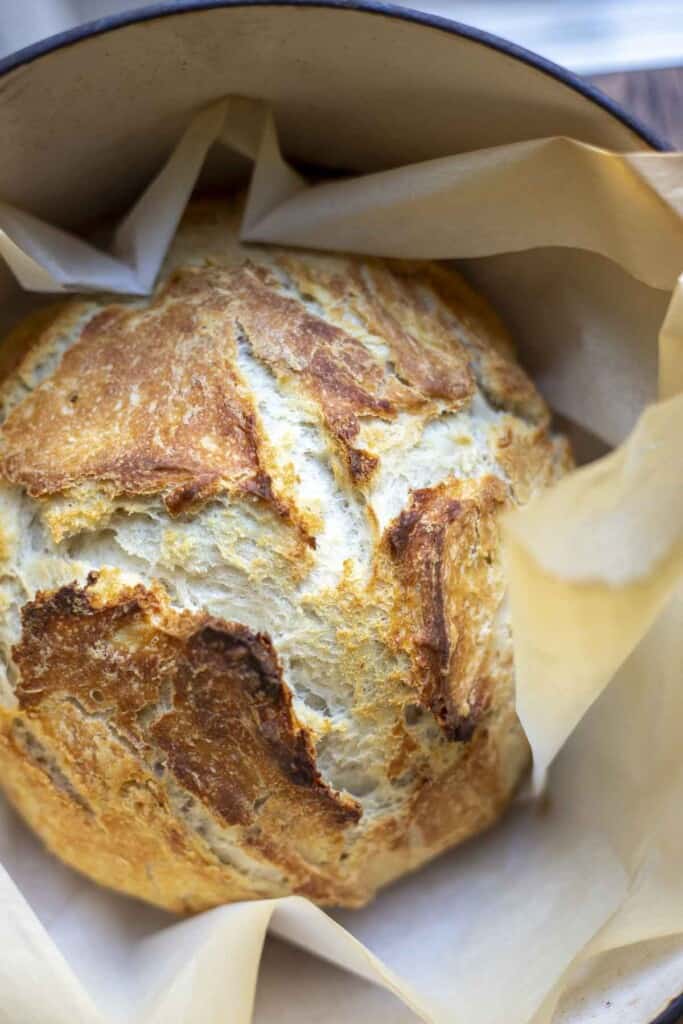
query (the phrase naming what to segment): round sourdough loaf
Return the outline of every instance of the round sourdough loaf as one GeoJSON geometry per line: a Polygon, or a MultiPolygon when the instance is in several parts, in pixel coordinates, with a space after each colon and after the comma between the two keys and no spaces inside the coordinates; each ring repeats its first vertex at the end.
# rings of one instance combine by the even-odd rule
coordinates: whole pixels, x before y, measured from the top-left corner
{"type": "Polygon", "coordinates": [[[195,911],[227,901],[301,893],[322,904],[361,905],[382,885],[490,824],[508,801],[528,762],[528,746],[515,713],[511,635],[499,549],[499,515],[560,477],[572,463],[566,441],[550,434],[547,407],[517,362],[507,333],[492,310],[455,273],[443,267],[241,246],[237,240],[239,203],[212,199],[189,206],[154,296],[150,300],[75,299],[33,315],[8,342],[25,350],[2,395],[0,530],[1,583],[0,779],[10,800],[56,855],[98,881],[175,911],[195,911]]]}

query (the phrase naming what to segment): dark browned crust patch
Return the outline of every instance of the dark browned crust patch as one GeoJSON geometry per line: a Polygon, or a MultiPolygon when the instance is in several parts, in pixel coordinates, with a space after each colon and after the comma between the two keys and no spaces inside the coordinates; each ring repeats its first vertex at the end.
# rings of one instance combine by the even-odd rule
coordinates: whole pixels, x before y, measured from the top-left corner
{"type": "Polygon", "coordinates": [[[498,541],[496,518],[507,497],[503,483],[493,476],[481,480],[454,481],[412,492],[410,504],[386,531],[385,541],[400,584],[395,619],[395,635],[401,645],[409,649],[413,663],[413,680],[422,704],[434,714],[449,740],[469,741],[489,706],[493,683],[487,673],[488,649],[493,639],[487,636],[503,593],[500,581],[491,577],[498,541]]]}
{"type": "Polygon", "coordinates": [[[75,703],[86,714],[100,718],[147,763],[171,774],[225,823],[246,826],[255,823],[261,803],[275,807],[282,801],[306,811],[312,820],[338,828],[359,820],[361,810],[355,800],[332,791],[319,775],[309,735],[296,719],[289,690],[270,639],[241,625],[190,613],[177,614],[167,607],[160,596],[139,586],[103,600],[94,589],[95,579],[84,589],[73,584],[51,594],[41,594],[22,610],[22,637],[13,653],[21,678],[16,692],[20,709],[34,715],[63,702],[75,703]]]}

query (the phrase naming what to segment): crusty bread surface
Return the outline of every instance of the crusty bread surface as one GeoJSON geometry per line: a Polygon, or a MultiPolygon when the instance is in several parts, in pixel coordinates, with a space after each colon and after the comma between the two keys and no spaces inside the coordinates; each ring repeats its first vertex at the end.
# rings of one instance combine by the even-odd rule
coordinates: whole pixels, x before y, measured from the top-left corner
{"type": "Polygon", "coordinates": [[[9,799],[55,854],[99,882],[177,912],[197,911],[228,901],[300,893],[321,904],[361,906],[384,884],[491,824],[509,800],[529,762],[528,745],[515,713],[512,643],[499,546],[499,515],[555,481],[572,465],[567,443],[550,432],[548,408],[516,361],[509,336],[493,311],[456,273],[440,265],[376,260],[242,245],[237,241],[238,202],[214,198],[190,204],[151,299],[72,298],[16,329],[25,355],[3,385],[0,439],[0,782],[9,799]]]}

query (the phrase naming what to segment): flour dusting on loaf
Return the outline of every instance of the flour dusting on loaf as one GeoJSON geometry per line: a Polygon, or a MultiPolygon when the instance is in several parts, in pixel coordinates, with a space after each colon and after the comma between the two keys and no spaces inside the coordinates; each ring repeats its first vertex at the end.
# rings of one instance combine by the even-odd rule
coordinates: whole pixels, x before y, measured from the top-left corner
{"type": "Polygon", "coordinates": [[[239,203],[207,199],[189,205],[154,296],[150,300],[71,299],[37,321],[21,364],[3,386],[0,437],[0,782],[11,801],[57,856],[100,882],[181,913],[228,901],[300,893],[322,904],[361,905],[382,885],[491,824],[509,800],[528,763],[528,747],[514,710],[512,643],[499,546],[499,515],[559,478],[572,464],[567,442],[551,433],[546,405],[516,361],[509,336],[492,310],[454,272],[439,265],[353,258],[238,244],[239,203]]]}

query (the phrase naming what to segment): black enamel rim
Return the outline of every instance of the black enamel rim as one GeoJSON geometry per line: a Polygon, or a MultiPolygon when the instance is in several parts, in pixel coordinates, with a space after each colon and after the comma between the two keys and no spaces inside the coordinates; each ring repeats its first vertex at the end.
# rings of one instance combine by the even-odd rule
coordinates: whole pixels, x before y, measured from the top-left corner
{"type": "Polygon", "coordinates": [[[88,22],[30,45],[0,60],[0,76],[45,55],[93,36],[105,33],[127,25],[173,15],[224,7],[270,6],[311,7],[345,9],[398,19],[437,29],[469,40],[512,57],[559,81],[606,111],[637,135],[652,149],[663,151],[673,150],[671,144],[627,112],[617,103],[570,71],[518,45],[484,31],[438,16],[371,0],[179,0],[179,2],[157,4],[88,22]]]}
{"type": "Polygon", "coordinates": [[[680,1024],[683,1019],[683,992],[681,995],[673,999],[667,1006],[650,1024],[680,1024]]]}
{"type": "MultiPolygon", "coordinates": [[[[272,6],[309,7],[344,9],[416,23],[460,37],[510,56],[561,82],[610,114],[628,128],[654,150],[671,151],[673,146],[638,120],[598,89],[563,67],[525,48],[489,33],[439,16],[371,0],[179,0],[179,2],[155,4],[88,22],[25,47],[0,60],[0,77],[45,55],[87,39],[131,24],[179,14],[224,7],[272,6]]],[[[683,1013],[683,993],[672,1001],[650,1024],[679,1024],[683,1013]]]]}

